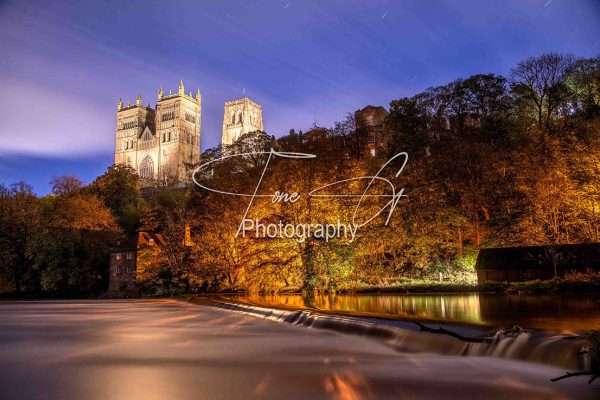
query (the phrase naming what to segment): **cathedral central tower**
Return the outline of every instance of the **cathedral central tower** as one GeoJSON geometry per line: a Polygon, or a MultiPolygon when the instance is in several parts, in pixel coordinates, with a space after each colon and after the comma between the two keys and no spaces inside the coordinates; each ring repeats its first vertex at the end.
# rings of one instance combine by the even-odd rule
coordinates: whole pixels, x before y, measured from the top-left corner
{"type": "Polygon", "coordinates": [[[244,134],[255,131],[263,131],[262,106],[246,97],[241,99],[225,102],[222,133],[222,145],[231,145],[244,134]]]}

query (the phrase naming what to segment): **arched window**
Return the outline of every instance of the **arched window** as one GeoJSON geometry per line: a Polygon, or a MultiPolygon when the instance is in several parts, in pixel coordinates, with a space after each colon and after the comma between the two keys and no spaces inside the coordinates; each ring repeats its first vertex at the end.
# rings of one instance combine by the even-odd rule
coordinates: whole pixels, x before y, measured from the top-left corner
{"type": "Polygon", "coordinates": [[[146,129],[143,134],[142,140],[143,139],[145,141],[151,140],[153,137],[152,132],[148,129],[146,129]]]}
{"type": "Polygon", "coordinates": [[[238,123],[242,123],[242,111],[239,111],[238,114],[238,123]]]}
{"type": "Polygon", "coordinates": [[[231,123],[234,124],[235,124],[235,112],[232,112],[231,115],[231,123]]]}
{"type": "Polygon", "coordinates": [[[154,167],[152,158],[148,155],[141,161],[139,172],[140,177],[145,178],[153,178],[154,176],[154,167]]]}

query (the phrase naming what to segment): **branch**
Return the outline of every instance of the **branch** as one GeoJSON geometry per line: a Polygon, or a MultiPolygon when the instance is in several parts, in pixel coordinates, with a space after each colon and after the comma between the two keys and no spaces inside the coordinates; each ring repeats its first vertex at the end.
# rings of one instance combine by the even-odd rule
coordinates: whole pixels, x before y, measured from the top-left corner
{"type": "Polygon", "coordinates": [[[564,375],[555,378],[549,379],[553,382],[559,381],[560,380],[577,376],[591,376],[591,377],[588,382],[588,384],[590,384],[599,376],[595,373],[590,371],[577,371],[579,372],[574,372],[572,373],[568,372],[564,375]]]}
{"type": "Polygon", "coordinates": [[[448,330],[444,328],[440,327],[436,329],[428,327],[416,321],[414,321],[420,328],[422,332],[423,331],[436,334],[443,334],[454,337],[460,340],[471,343],[492,343],[496,340],[493,338],[486,338],[470,337],[466,337],[455,332],[448,330]]]}

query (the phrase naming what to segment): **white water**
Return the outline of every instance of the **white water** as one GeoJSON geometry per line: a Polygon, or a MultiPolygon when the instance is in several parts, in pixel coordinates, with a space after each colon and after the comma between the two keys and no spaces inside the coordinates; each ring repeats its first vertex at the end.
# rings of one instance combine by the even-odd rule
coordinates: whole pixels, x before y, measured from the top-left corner
{"type": "MultiPolygon", "coordinates": [[[[565,335],[531,331],[524,331],[511,337],[501,337],[492,343],[467,343],[450,336],[420,331],[417,325],[408,321],[394,321],[392,326],[389,321],[370,321],[369,319],[319,314],[311,311],[293,311],[214,301],[207,302],[201,299],[201,303],[249,315],[258,316],[271,320],[311,328],[332,330],[344,333],[368,336],[381,340],[399,351],[406,352],[433,353],[443,355],[452,355],[503,358],[533,362],[561,367],[570,370],[580,370],[588,367],[586,358],[577,354],[583,349],[581,341],[565,340],[565,335]]],[[[445,325],[446,328],[466,336],[480,336],[485,334],[485,330],[481,328],[445,325]]],[[[430,328],[437,328],[440,323],[422,323],[430,328]]]]}

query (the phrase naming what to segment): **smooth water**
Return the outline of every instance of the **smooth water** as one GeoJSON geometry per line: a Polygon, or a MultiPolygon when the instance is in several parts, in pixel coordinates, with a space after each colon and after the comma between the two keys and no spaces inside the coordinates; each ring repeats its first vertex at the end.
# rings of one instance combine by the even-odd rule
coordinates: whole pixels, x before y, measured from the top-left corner
{"type": "Polygon", "coordinates": [[[313,297],[304,297],[298,294],[270,295],[251,294],[240,296],[234,296],[236,300],[267,306],[280,306],[296,308],[309,308],[321,310],[374,315],[398,318],[417,319],[483,325],[497,327],[517,325],[522,327],[563,331],[576,331],[590,329],[600,329],[600,295],[497,295],[470,293],[456,294],[387,294],[321,295],[313,297]]]}
{"type": "MultiPolygon", "coordinates": [[[[335,323],[342,331],[344,319],[308,312],[279,310],[279,316],[307,316],[305,327],[269,321],[247,312],[237,312],[171,300],[111,300],[75,301],[0,302],[0,399],[83,399],[161,399],[279,399],[482,399],[598,399],[600,385],[587,385],[587,376],[551,383],[549,379],[580,368],[576,365],[552,362],[522,362],[541,358],[516,354],[510,360],[504,352],[496,351],[483,357],[468,357],[473,351],[457,353],[465,345],[450,337],[389,327],[388,343],[356,334],[334,334],[326,329],[335,323]]],[[[346,321],[349,325],[343,330],[358,333],[359,321],[346,321]]],[[[495,347],[513,347],[510,341],[503,341],[495,347]]],[[[562,354],[552,346],[544,354],[562,354]]],[[[383,329],[374,324],[363,329],[383,329]]],[[[533,343],[528,347],[541,349],[533,343]]],[[[278,319],[272,312],[270,319],[278,319]]]]}

